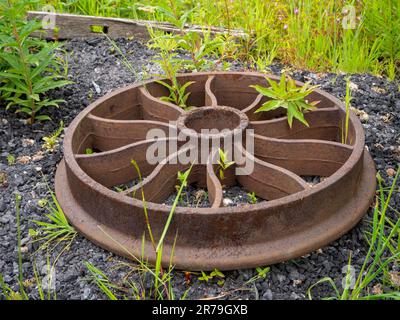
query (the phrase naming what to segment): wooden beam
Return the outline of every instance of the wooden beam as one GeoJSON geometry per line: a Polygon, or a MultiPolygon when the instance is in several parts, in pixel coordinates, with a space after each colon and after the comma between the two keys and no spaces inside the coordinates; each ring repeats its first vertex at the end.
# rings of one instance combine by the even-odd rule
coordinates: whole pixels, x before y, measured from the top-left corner
{"type": "MultiPolygon", "coordinates": [[[[28,18],[42,20],[49,16],[55,18],[55,29],[43,29],[43,31],[33,34],[33,36],[42,37],[49,39],[56,39],[63,40],[77,38],[90,38],[102,36],[102,31],[111,38],[127,37],[131,37],[142,40],[149,40],[150,37],[148,31],[149,27],[171,33],[186,33],[190,31],[201,33],[204,27],[193,25],[187,25],[182,31],[171,24],[163,22],[114,18],[54,13],[34,11],[28,11],[28,18]]],[[[214,35],[227,33],[228,32],[225,28],[210,27],[210,32],[214,35]]],[[[231,30],[230,34],[236,37],[244,37],[245,33],[239,30],[231,30]]]]}

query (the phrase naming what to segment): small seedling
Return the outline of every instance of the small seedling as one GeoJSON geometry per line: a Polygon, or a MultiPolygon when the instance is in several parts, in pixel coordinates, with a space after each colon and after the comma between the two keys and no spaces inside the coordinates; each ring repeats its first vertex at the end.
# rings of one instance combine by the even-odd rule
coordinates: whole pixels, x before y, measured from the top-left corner
{"type": "Polygon", "coordinates": [[[85,154],[88,155],[90,155],[94,153],[93,149],[89,148],[86,148],[85,150],[85,154]]]}
{"type": "MultiPolygon", "coordinates": [[[[186,188],[187,186],[187,181],[190,171],[188,170],[184,172],[178,171],[177,178],[179,182],[179,184],[175,186],[177,191],[182,187],[182,188],[186,188]]],[[[189,201],[187,193],[186,192],[187,202],[188,204],[189,202],[189,201]]],[[[182,197],[183,195],[181,193],[180,201],[182,201],[182,197]]]]}
{"type": "Polygon", "coordinates": [[[252,193],[247,193],[247,195],[248,199],[251,204],[256,204],[257,202],[257,198],[255,192],[250,192],[252,193]]]}
{"type": "Polygon", "coordinates": [[[10,166],[14,165],[15,161],[15,157],[13,155],[9,154],[7,156],[7,161],[9,166],[10,166]]]}
{"type": "Polygon", "coordinates": [[[32,238],[37,238],[40,234],[40,232],[34,229],[29,229],[28,231],[28,235],[32,238]]]}
{"type": "Polygon", "coordinates": [[[38,204],[40,208],[44,208],[48,203],[49,202],[45,199],[40,199],[38,202],[38,204]]]}
{"type": "Polygon", "coordinates": [[[45,143],[42,146],[42,148],[50,152],[54,152],[55,149],[58,144],[58,138],[64,129],[64,125],[63,121],[60,121],[60,125],[59,127],[54,133],[47,137],[43,137],[42,139],[45,143]]]}
{"type": "Polygon", "coordinates": [[[262,278],[266,278],[267,273],[270,271],[270,267],[257,267],[256,270],[257,272],[259,277],[262,278]]]}
{"type": "Polygon", "coordinates": [[[218,160],[219,168],[219,175],[221,180],[224,180],[225,178],[225,174],[224,172],[231,166],[236,162],[232,161],[228,161],[228,159],[227,152],[224,152],[220,147],[219,150],[219,155],[220,159],[218,160]]]}
{"type": "Polygon", "coordinates": [[[114,188],[116,192],[120,192],[118,193],[125,191],[125,188],[116,186],[114,188]]]}
{"type": "Polygon", "coordinates": [[[205,272],[201,271],[201,275],[202,273],[201,277],[198,278],[198,280],[208,282],[211,278],[212,280],[212,276],[211,275],[207,275],[205,272]]]}
{"type": "Polygon", "coordinates": [[[266,112],[280,108],[283,108],[287,110],[288,123],[291,129],[294,117],[308,127],[309,125],[304,116],[304,111],[314,110],[319,101],[308,102],[305,98],[320,86],[311,86],[309,81],[301,87],[297,87],[295,81],[284,73],[282,73],[279,84],[271,79],[267,78],[266,79],[270,86],[269,88],[264,87],[257,85],[252,85],[250,86],[263,95],[271,99],[264,103],[260,108],[255,111],[255,113],[262,112],[266,112]]]}
{"type": "Polygon", "coordinates": [[[219,278],[218,282],[219,282],[226,277],[225,276],[222,272],[217,269],[214,269],[208,276],[205,272],[201,271],[201,277],[197,278],[201,281],[203,281],[207,282],[212,279],[215,278],[219,278]]]}
{"type": "Polygon", "coordinates": [[[168,102],[175,104],[185,110],[187,110],[190,108],[187,104],[187,100],[190,96],[190,92],[186,93],[186,89],[195,82],[191,81],[187,82],[182,85],[180,85],[175,76],[174,78],[170,79],[171,84],[169,84],[165,81],[160,80],[156,80],[156,82],[162,85],[168,89],[170,94],[167,98],[166,96],[159,98],[163,101],[168,102]]]}

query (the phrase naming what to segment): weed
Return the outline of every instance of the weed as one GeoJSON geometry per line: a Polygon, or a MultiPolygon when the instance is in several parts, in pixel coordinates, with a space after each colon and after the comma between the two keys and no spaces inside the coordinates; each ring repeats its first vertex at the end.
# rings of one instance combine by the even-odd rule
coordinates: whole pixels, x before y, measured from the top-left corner
{"type": "Polygon", "coordinates": [[[265,279],[267,275],[267,274],[270,270],[270,267],[257,267],[256,269],[257,273],[260,278],[264,278],[265,279]]]}
{"type": "Polygon", "coordinates": [[[7,162],[9,166],[11,166],[15,164],[15,158],[12,154],[8,154],[6,158],[7,158],[7,162]]]}
{"type": "MultiPolygon", "coordinates": [[[[187,186],[187,181],[190,171],[188,170],[184,172],[178,171],[177,178],[179,182],[179,183],[176,187],[176,189],[178,192],[181,187],[186,188],[187,186]]],[[[187,199],[187,203],[189,202],[188,195],[186,194],[187,199]]],[[[181,194],[180,201],[182,201],[182,196],[181,194]]]]}
{"type": "Polygon", "coordinates": [[[388,222],[388,212],[389,206],[400,172],[400,167],[388,192],[387,197],[379,178],[378,177],[379,189],[379,195],[377,196],[373,214],[372,225],[372,231],[367,233],[367,240],[369,244],[369,249],[357,277],[354,277],[351,271],[351,255],[350,255],[342,291],[340,291],[332,278],[326,277],[320,280],[309,288],[307,292],[309,299],[312,299],[312,289],[316,286],[322,283],[326,283],[330,284],[336,294],[331,297],[327,297],[327,299],[349,300],[399,299],[400,299],[400,293],[396,290],[378,293],[379,294],[370,294],[369,289],[370,285],[383,279],[384,275],[389,273],[387,270],[391,263],[399,260],[400,254],[398,242],[399,242],[400,226],[400,218],[395,222],[388,222]],[[398,246],[394,248],[393,244],[398,246]]]}
{"type": "Polygon", "coordinates": [[[235,163],[234,161],[228,161],[228,157],[227,152],[224,152],[220,147],[219,149],[219,158],[218,162],[219,166],[219,176],[221,180],[224,180],[225,178],[225,171],[235,163]]]}
{"type": "Polygon", "coordinates": [[[179,48],[187,51],[190,55],[190,59],[184,60],[184,65],[185,69],[191,70],[197,72],[211,69],[215,64],[215,63],[206,59],[206,57],[211,56],[215,56],[218,49],[222,42],[222,39],[219,37],[211,38],[210,30],[203,30],[202,34],[193,31],[185,34],[183,36],[179,36],[178,41],[179,48]]]}
{"type": "Polygon", "coordinates": [[[66,241],[67,243],[63,250],[67,249],[75,238],[77,234],[76,230],[71,226],[66,218],[62,209],[59,204],[57,199],[53,191],[49,187],[49,191],[51,196],[51,201],[47,203],[48,212],[45,216],[50,222],[44,221],[32,220],[37,225],[38,229],[37,230],[33,230],[36,235],[34,242],[42,242],[39,248],[41,250],[49,248],[54,249],[60,242],[66,241]]]}
{"type": "Polygon", "coordinates": [[[265,103],[258,109],[254,112],[265,112],[280,108],[283,108],[287,110],[288,125],[292,128],[293,118],[297,119],[305,125],[309,126],[303,114],[306,111],[313,110],[320,101],[314,101],[309,103],[305,98],[314,91],[319,86],[314,86],[310,85],[310,82],[305,83],[302,87],[297,87],[294,80],[290,77],[286,77],[286,73],[282,73],[279,84],[272,80],[266,78],[270,86],[270,88],[263,87],[258,85],[252,85],[250,86],[263,95],[271,99],[265,103]]]}
{"type": "Polygon", "coordinates": [[[178,41],[174,35],[154,32],[152,29],[148,29],[151,36],[151,40],[148,46],[151,48],[159,49],[158,58],[154,61],[159,64],[165,75],[159,74],[154,76],[166,77],[166,81],[162,80],[156,80],[157,83],[167,88],[169,92],[169,96],[161,97],[161,100],[172,103],[184,109],[188,109],[187,100],[189,98],[190,92],[186,93],[187,88],[195,82],[189,81],[181,85],[177,79],[177,72],[183,68],[183,62],[181,59],[177,59],[177,54],[173,51],[178,48],[178,41]]]}
{"type": "Polygon", "coordinates": [[[217,269],[215,269],[210,273],[208,274],[203,271],[201,271],[201,276],[197,278],[199,279],[197,280],[208,282],[212,279],[216,278],[220,279],[218,281],[225,278],[225,276],[222,272],[217,269]]]}
{"type": "MultiPolygon", "coordinates": [[[[393,80],[399,71],[400,29],[399,2],[390,0],[375,1],[319,0],[286,1],[264,0],[210,1],[144,0],[139,3],[133,3],[127,0],[119,0],[117,6],[114,1],[99,0],[95,1],[83,0],[66,1],[56,0],[51,3],[57,10],[72,13],[164,21],[171,23],[178,28],[179,35],[183,35],[183,28],[193,23],[206,28],[210,26],[224,27],[228,30],[224,35],[215,37],[223,40],[218,50],[220,59],[238,59],[251,66],[263,71],[274,57],[297,67],[319,71],[374,72],[386,73],[393,80]],[[343,14],[344,7],[349,4],[354,6],[356,13],[353,30],[342,28],[342,22],[347,14],[343,14]],[[243,30],[246,35],[237,39],[233,34],[233,28],[243,30]]],[[[37,9],[47,2],[40,0],[40,3],[30,6],[37,9]]]]}
{"type": "Polygon", "coordinates": [[[42,148],[49,152],[54,152],[55,149],[58,144],[58,138],[63,131],[64,129],[64,125],[63,121],[60,121],[60,124],[58,129],[53,133],[50,136],[44,137],[41,139],[45,142],[44,143],[42,146],[42,148]]]}
{"type": "Polygon", "coordinates": [[[18,106],[17,112],[26,114],[30,117],[28,122],[32,123],[36,120],[50,120],[49,116],[39,114],[42,108],[47,107],[57,107],[63,100],[51,100],[47,98],[43,99],[42,95],[52,89],[64,86],[72,82],[63,79],[59,74],[59,66],[55,58],[55,53],[59,46],[57,43],[48,43],[40,39],[30,37],[31,34],[41,29],[41,23],[34,20],[25,21],[26,6],[33,2],[24,0],[25,1],[2,1],[0,4],[0,9],[2,16],[0,23],[1,44],[0,45],[0,93],[4,99],[8,102],[7,107],[18,106]]]}
{"type": "Polygon", "coordinates": [[[40,199],[38,202],[38,206],[42,208],[46,207],[48,203],[48,200],[46,199],[40,199]]]}
{"type": "Polygon", "coordinates": [[[85,262],[85,265],[91,274],[93,280],[103,293],[105,293],[107,297],[111,300],[118,300],[117,298],[111,290],[112,289],[118,289],[116,288],[118,287],[111,283],[107,276],[99,269],[95,267],[95,266],[88,262],[85,262]]]}
{"type": "Polygon", "coordinates": [[[257,197],[255,193],[256,192],[250,192],[252,193],[247,193],[247,195],[248,199],[251,204],[256,204],[257,202],[257,197]]]}

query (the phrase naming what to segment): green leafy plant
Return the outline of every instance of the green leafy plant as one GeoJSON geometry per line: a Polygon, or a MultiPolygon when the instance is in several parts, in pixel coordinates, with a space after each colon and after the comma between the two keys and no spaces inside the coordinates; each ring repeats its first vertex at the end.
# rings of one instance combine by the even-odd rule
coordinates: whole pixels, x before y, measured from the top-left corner
{"type": "Polygon", "coordinates": [[[56,51],[60,45],[56,43],[49,43],[38,38],[29,37],[32,33],[37,32],[41,29],[41,23],[35,20],[31,20],[27,21],[25,17],[27,5],[34,3],[34,1],[25,1],[2,1],[0,4],[0,10],[2,17],[0,22],[0,93],[2,98],[8,102],[7,107],[17,106],[17,113],[26,113],[29,117],[29,122],[32,123],[36,120],[49,120],[50,116],[39,114],[43,107],[57,107],[64,100],[52,100],[48,98],[44,98],[43,95],[52,89],[62,87],[72,82],[63,79],[59,74],[59,65],[55,57],[56,51]]]}
{"type": "Polygon", "coordinates": [[[256,192],[250,192],[252,193],[247,193],[247,197],[248,197],[250,203],[252,204],[256,204],[257,202],[257,197],[255,193],[256,192]]]}
{"type": "Polygon", "coordinates": [[[94,153],[93,149],[91,148],[86,148],[85,150],[85,154],[88,155],[90,155],[94,153]]]}
{"type": "MultiPolygon", "coordinates": [[[[183,185],[183,188],[186,188],[188,184],[187,185],[187,180],[190,172],[191,171],[187,170],[184,172],[178,171],[177,178],[179,182],[179,184],[175,186],[176,190],[179,191],[179,190],[183,185]]],[[[186,193],[187,201],[189,203],[187,194],[186,193]]],[[[180,201],[182,201],[182,193],[181,196],[180,201]]]]}
{"type": "Polygon", "coordinates": [[[220,280],[225,278],[225,276],[222,272],[217,269],[214,269],[211,273],[207,275],[208,274],[203,271],[201,271],[201,276],[197,278],[201,281],[209,282],[209,280],[216,278],[220,279],[220,280]]]}
{"type": "Polygon", "coordinates": [[[264,278],[265,279],[267,275],[270,270],[270,267],[257,267],[256,269],[257,273],[260,278],[264,278]]]}
{"type": "Polygon", "coordinates": [[[41,139],[45,142],[44,143],[42,146],[42,148],[50,152],[54,152],[55,149],[58,144],[58,138],[63,131],[64,129],[64,125],[63,121],[60,121],[60,124],[58,129],[53,133],[50,136],[44,137],[41,139]]]}
{"type": "Polygon", "coordinates": [[[182,85],[180,85],[176,77],[172,77],[170,80],[170,84],[165,81],[161,80],[156,80],[156,82],[162,85],[168,89],[170,94],[168,97],[161,97],[160,99],[163,101],[170,102],[186,110],[191,108],[187,106],[187,99],[189,98],[190,92],[186,93],[186,89],[192,84],[195,82],[193,81],[189,81],[185,83],[182,85]]]}
{"type": "Polygon", "coordinates": [[[302,114],[306,111],[313,110],[319,101],[308,102],[305,98],[320,86],[314,86],[310,85],[310,82],[305,83],[302,87],[297,87],[295,81],[284,73],[282,73],[279,83],[267,78],[266,79],[270,86],[269,88],[263,87],[259,85],[252,85],[250,86],[263,95],[271,99],[266,102],[258,109],[254,112],[265,112],[281,108],[286,109],[289,126],[292,128],[293,118],[297,119],[305,125],[310,126],[302,114]]]}
{"type": "Polygon", "coordinates": [[[234,161],[228,161],[228,157],[227,152],[224,152],[220,147],[218,151],[219,153],[219,158],[218,162],[219,166],[219,176],[221,180],[224,180],[225,178],[225,171],[235,163],[234,161]]]}
{"type": "Polygon", "coordinates": [[[12,154],[8,154],[6,158],[7,158],[7,162],[9,166],[11,166],[15,164],[15,158],[12,154]]]}
{"type": "Polygon", "coordinates": [[[216,56],[219,47],[222,43],[222,39],[219,37],[211,38],[210,30],[206,31],[204,29],[201,34],[198,32],[190,31],[183,35],[178,37],[178,42],[179,48],[187,51],[190,55],[190,59],[184,59],[184,66],[185,68],[196,72],[201,71],[208,70],[212,68],[216,65],[215,62],[207,60],[207,57],[216,56]]]}
{"type": "Polygon", "coordinates": [[[172,103],[184,109],[188,109],[187,100],[190,96],[190,92],[186,92],[187,88],[195,82],[189,81],[183,84],[179,83],[177,76],[178,71],[182,69],[183,61],[177,58],[177,54],[173,51],[178,49],[178,41],[174,35],[154,32],[152,29],[148,29],[151,36],[151,42],[147,45],[151,48],[159,50],[158,58],[153,61],[159,64],[164,73],[165,74],[157,74],[154,76],[165,78],[166,76],[166,80],[157,80],[155,81],[169,90],[169,96],[160,97],[161,100],[172,103]]]}

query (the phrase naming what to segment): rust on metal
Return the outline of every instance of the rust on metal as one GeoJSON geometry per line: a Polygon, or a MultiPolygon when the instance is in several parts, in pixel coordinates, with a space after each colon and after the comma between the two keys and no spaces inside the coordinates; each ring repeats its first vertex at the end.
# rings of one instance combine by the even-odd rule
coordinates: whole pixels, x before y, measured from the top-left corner
{"type": "MultiPolygon", "coordinates": [[[[266,100],[249,85],[268,85],[264,74],[235,72],[188,73],[178,77],[179,82],[196,81],[187,89],[190,93],[187,104],[192,107],[188,112],[159,98],[169,93],[161,85],[153,81],[129,86],[115,91],[96,101],[80,113],[69,126],[64,142],[64,158],[58,167],[56,175],[56,195],[69,221],[86,237],[102,247],[129,258],[141,257],[142,237],[147,231],[141,191],[143,187],[150,224],[155,238],[160,238],[171,208],[163,203],[175,190],[178,171],[186,170],[190,165],[166,161],[151,165],[146,159],[146,151],[155,140],[145,140],[148,130],[156,128],[164,132],[192,129],[195,133],[204,128],[228,129],[226,134],[234,135],[251,129],[255,144],[253,154],[243,150],[243,155],[254,160],[254,169],[249,175],[236,175],[232,167],[228,170],[222,186],[212,161],[194,166],[188,182],[208,189],[210,208],[177,207],[164,243],[163,264],[168,265],[176,236],[173,261],[177,268],[188,270],[234,269],[266,265],[298,257],[321,247],[338,238],[355,226],[369,207],[375,191],[375,166],[365,146],[363,128],[356,115],[350,114],[349,144],[340,143],[345,115],[345,108],[339,100],[320,90],[313,92],[308,99],[320,101],[316,110],[304,114],[310,126],[306,127],[296,120],[290,129],[283,109],[265,113],[253,113],[266,100]],[[267,201],[235,207],[223,207],[223,187],[236,184],[241,186],[267,201]],[[144,180],[122,192],[111,190],[113,186],[130,183],[139,177],[131,163],[132,158],[138,163],[144,180]],[[301,177],[310,175],[325,177],[320,183],[311,186],[301,177]],[[97,151],[92,154],[84,154],[87,147],[97,151]]],[[[151,262],[155,261],[154,249],[147,236],[144,245],[146,258],[151,262]]],[[[183,146],[178,152],[165,155],[168,160],[174,159],[188,150],[183,146]]],[[[182,141],[166,137],[166,144],[182,146],[182,141]]],[[[274,80],[279,80],[274,76],[267,76],[274,80]]]]}

